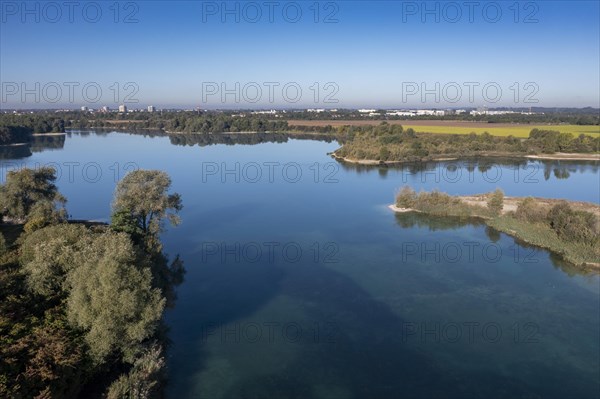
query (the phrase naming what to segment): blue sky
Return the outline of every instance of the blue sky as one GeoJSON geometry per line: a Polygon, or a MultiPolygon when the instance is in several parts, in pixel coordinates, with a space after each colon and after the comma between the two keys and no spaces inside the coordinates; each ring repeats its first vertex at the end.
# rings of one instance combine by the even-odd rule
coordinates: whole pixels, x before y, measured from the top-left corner
{"type": "Polygon", "coordinates": [[[151,104],[161,107],[244,108],[328,108],[343,107],[428,108],[496,106],[600,107],[600,10],[598,1],[478,2],[471,9],[468,2],[339,1],[335,2],[295,1],[218,2],[176,1],[92,2],[78,1],[71,11],[63,2],[2,2],[0,10],[0,79],[2,83],[1,108],[112,107],[123,102],[134,108],[151,104]]]}

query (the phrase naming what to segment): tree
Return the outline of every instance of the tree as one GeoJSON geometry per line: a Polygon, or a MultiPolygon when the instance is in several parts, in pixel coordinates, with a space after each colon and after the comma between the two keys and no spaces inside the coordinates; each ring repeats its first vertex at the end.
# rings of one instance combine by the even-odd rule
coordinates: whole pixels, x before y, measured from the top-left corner
{"type": "Polygon", "coordinates": [[[0,208],[5,216],[18,221],[27,222],[32,215],[32,211],[35,211],[35,216],[41,224],[49,223],[55,220],[64,219],[66,215],[64,207],[66,200],[58,191],[54,183],[56,180],[55,169],[48,167],[44,167],[36,170],[32,169],[25,169],[8,172],[6,178],[6,184],[0,187],[0,208]],[[56,206],[63,206],[59,211],[56,206]],[[47,218],[47,220],[39,220],[39,218],[47,218]]]}
{"type": "Polygon", "coordinates": [[[112,230],[118,232],[123,232],[129,234],[135,242],[139,242],[139,239],[143,236],[143,232],[140,226],[138,226],[137,220],[133,216],[129,210],[124,209],[113,212],[111,216],[111,223],[110,225],[112,230]]]}
{"type": "Polygon", "coordinates": [[[123,398],[138,399],[147,399],[156,396],[159,381],[164,377],[163,374],[165,362],[161,347],[156,344],[152,344],[135,362],[129,373],[121,376],[114,382],[110,386],[106,395],[107,399],[119,399],[123,398]]]}
{"type": "Polygon", "coordinates": [[[412,188],[408,186],[404,186],[396,196],[396,206],[404,208],[413,208],[416,204],[417,198],[417,194],[412,188]]]}
{"type": "Polygon", "coordinates": [[[144,253],[136,249],[127,234],[109,231],[99,235],[81,251],[80,265],[69,274],[68,281],[71,288],[67,301],[67,315],[70,322],[75,326],[85,331],[85,339],[89,346],[93,358],[98,364],[115,352],[120,352],[126,361],[132,362],[140,350],[142,342],[152,336],[162,316],[166,301],[163,297],[160,289],[153,287],[151,270],[148,265],[149,261],[144,253]]]}
{"type": "Polygon", "coordinates": [[[54,204],[48,201],[41,201],[34,204],[31,209],[27,218],[27,222],[24,227],[25,232],[29,233],[49,225],[56,225],[66,220],[66,211],[63,209],[57,211],[54,204]]]}
{"type": "Polygon", "coordinates": [[[551,227],[557,234],[560,237],[566,240],[583,242],[590,244],[597,244],[599,231],[597,219],[595,215],[590,212],[573,210],[567,201],[561,201],[550,209],[547,216],[551,227]]]}
{"type": "Polygon", "coordinates": [[[487,202],[487,206],[494,215],[500,215],[503,208],[504,194],[502,190],[497,189],[489,195],[487,202]]]}
{"type": "Polygon", "coordinates": [[[181,198],[179,194],[167,194],[171,184],[171,180],[165,172],[150,170],[139,170],[127,174],[118,184],[115,193],[113,205],[113,213],[128,212],[145,235],[156,235],[161,231],[163,219],[167,218],[173,226],[179,224],[180,220],[176,213],[182,209],[181,198]]]}
{"type": "Polygon", "coordinates": [[[69,288],[66,284],[67,275],[73,270],[78,267],[83,260],[82,255],[82,250],[89,245],[93,239],[92,233],[83,225],[63,224],[41,229],[27,235],[21,246],[21,254],[20,261],[27,276],[26,279],[28,288],[34,293],[48,298],[66,295],[69,288]]]}

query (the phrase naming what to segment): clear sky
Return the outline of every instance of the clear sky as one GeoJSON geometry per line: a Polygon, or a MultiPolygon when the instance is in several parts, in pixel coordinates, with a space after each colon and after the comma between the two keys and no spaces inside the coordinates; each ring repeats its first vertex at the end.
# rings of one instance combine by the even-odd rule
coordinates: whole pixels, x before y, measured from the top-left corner
{"type": "Polygon", "coordinates": [[[114,107],[123,102],[134,108],[152,105],[159,107],[245,108],[425,107],[429,108],[497,106],[600,107],[600,1],[476,1],[438,2],[374,1],[242,1],[238,2],[166,1],[27,2],[2,0],[0,12],[0,79],[2,83],[1,108],[114,107]]]}

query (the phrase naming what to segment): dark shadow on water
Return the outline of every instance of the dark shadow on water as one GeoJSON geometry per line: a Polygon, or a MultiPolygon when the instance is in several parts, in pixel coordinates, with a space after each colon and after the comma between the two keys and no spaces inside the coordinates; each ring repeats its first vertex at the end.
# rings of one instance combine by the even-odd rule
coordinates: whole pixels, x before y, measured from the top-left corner
{"type": "Polygon", "coordinates": [[[397,224],[403,228],[411,228],[415,227],[422,228],[427,228],[431,231],[446,230],[455,230],[467,226],[482,226],[486,224],[481,220],[476,218],[464,218],[448,216],[449,217],[443,217],[433,216],[417,212],[407,212],[405,213],[395,213],[395,219],[397,224]]]}
{"type": "Polygon", "coordinates": [[[504,234],[514,240],[515,244],[520,246],[529,251],[523,252],[530,255],[534,251],[544,251],[549,253],[549,258],[553,266],[570,276],[589,276],[598,274],[598,270],[594,268],[578,266],[566,261],[559,255],[504,233],[486,225],[483,220],[476,218],[464,218],[448,216],[439,217],[416,212],[409,212],[405,213],[395,213],[396,223],[403,228],[427,228],[431,231],[446,230],[455,230],[467,226],[485,226],[485,233],[488,239],[493,243],[497,243],[504,234]]]}
{"type": "Polygon", "coordinates": [[[46,151],[47,150],[63,149],[65,142],[65,135],[57,135],[55,136],[34,136],[30,142],[24,145],[0,146],[0,160],[14,160],[27,158],[33,155],[33,153],[46,151]]]}
{"type": "MultiPolygon", "coordinates": [[[[258,375],[247,369],[248,365],[237,364],[238,356],[222,358],[236,374],[236,382],[223,394],[224,398],[298,398],[309,399],[321,397],[382,398],[448,398],[505,397],[536,398],[590,397],[590,380],[578,381],[577,370],[572,365],[546,364],[538,360],[527,360],[516,355],[512,369],[506,370],[493,364],[494,356],[504,356],[502,347],[492,347],[490,354],[492,363],[484,367],[469,363],[469,348],[465,348],[465,359],[454,358],[448,363],[434,351],[425,352],[419,345],[409,344],[405,339],[408,320],[396,313],[385,303],[373,297],[348,276],[322,264],[307,261],[296,264],[219,263],[203,264],[197,259],[187,259],[201,269],[190,283],[195,285],[194,303],[183,304],[177,310],[186,317],[178,321],[178,330],[183,332],[186,344],[184,357],[188,359],[184,372],[188,379],[179,381],[178,393],[191,393],[196,385],[217,386],[223,377],[219,372],[200,374],[208,368],[207,355],[219,356],[208,350],[206,341],[202,340],[202,328],[218,329],[249,317],[280,296],[288,297],[302,306],[301,318],[328,326],[330,334],[322,334],[317,342],[308,339],[284,345],[297,345],[298,356],[294,356],[277,371],[258,375]],[[202,374],[205,381],[194,380],[202,374]]],[[[397,224],[402,227],[427,227],[433,230],[451,230],[474,224],[483,225],[481,221],[456,218],[436,218],[416,213],[396,214],[397,224]]],[[[233,348],[243,352],[258,354],[251,364],[261,367],[261,353],[267,358],[273,355],[269,349],[246,347],[252,342],[245,342],[233,348]]],[[[502,234],[486,227],[485,231],[490,241],[498,241],[502,234]]],[[[232,345],[227,343],[211,341],[211,345],[232,345]]]]}
{"type": "MultiPolygon", "coordinates": [[[[544,381],[538,376],[531,381],[510,376],[499,371],[474,367],[467,373],[463,370],[454,370],[441,360],[405,343],[403,337],[407,323],[385,304],[375,299],[348,277],[319,264],[304,264],[271,269],[270,273],[284,269],[283,274],[278,274],[277,283],[285,294],[304,304],[303,311],[309,319],[328,323],[333,330],[333,341],[305,342],[290,345],[303,345],[300,355],[276,373],[259,378],[249,375],[231,387],[224,398],[298,398],[339,397],[368,398],[425,398],[506,397],[562,397],[573,394],[573,386],[568,387],[560,381],[544,381]]],[[[245,295],[240,293],[231,309],[243,306],[245,295]]],[[[217,317],[217,312],[211,312],[214,320],[226,321],[217,317]]],[[[204,299],[217,305],[217,301],[208,296],[204,299]]],[[[536,364],[526,363],[527,367],[536,367],[536,364]]],[[[274,295],[279,290],[271,290],[274,295]]],[[[253,308],[246,305],[245,310],[253,308]]]]}
{"type": "Polygon", "coordinates": [[[26,158],[32,155],[31,149],[29,145],[17,145],[13,146],[0,146],[0,160],[13,160],[26,158]]]}

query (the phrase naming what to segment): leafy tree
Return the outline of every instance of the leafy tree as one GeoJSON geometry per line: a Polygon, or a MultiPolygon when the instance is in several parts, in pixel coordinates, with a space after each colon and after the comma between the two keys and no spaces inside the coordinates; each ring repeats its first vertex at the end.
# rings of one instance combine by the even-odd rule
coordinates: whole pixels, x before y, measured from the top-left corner
{"type": "Polygon", "coordinates": [[[36,294],[48,297],[60,296],[66,294],[69,288],[66,284],[67,274],[78,267],[83,260],[81,251],[93,241],[92,233],[83,225],[62,224],[45,228],[27,235],[21,246],[21,256],[20,260],[27,275],[27,284],[30,290],[36,294]]]}
{"type": "Polygon", "coordinates": [[[597,244],[599,231],[597,220],[594,214],[590,212],[580,211],[573,210],[566,201],[562,201],[552,207],[548,213],[548,220],[552,229],[556,232],[558,236],[566,240],[584,242],[590,244],[597,244]]]}
{"type": "Polygon", "coordinates": [[[113,213],[128,212],[144,234],[156,235],[161,231],[163,219],[167,218],[173,225],[179,224],[180,220],[176,213],[182,209],[181,198],[179,194],[167,194],[171,184],[171,180],[165,172],[152,170],[138,170],[128,174],[117,184],[113,205],[113,213]]]}
{"type": "Polygon", "coordinates": [[[415,206],[417,199],[417,194],[412,188],[408,186],[404,186],[396,196],[396,202],[397,206],[404,208],[412,208],[415,206]]]}
{"type": "Polygon", "coordinates": [[[41,201],[33,205],[27,219],[28,220],[24,227],[25,232],[29,233],[49,225],[53,225],[58,224],[66,220],[66,212],[62,209],[57,211],[54,204],[48,201],[41,201]]]}
{"type": "Polygon", "coordinates": [[[487,206],[494,215],[500,215],[503,208],[504,194],[502,190],[496,189],[493,193],[489,195],[487,202],[487,206]]]}
{"type": "Polygon", "coordinates": [[[6,178],[6,184],[0,187],[0,209],[2,209],[4,215],[14,220],[27,222],[32,215],[37,219],[36,223],[40,223],[39,218],[45,219],[41,223],[51,222],[55,220],[63,219],[66,214],[64,207],[66,200],[58,191],[54,183],[56,179],[54,168],[44,167],[36,170],[32,169],[25,169],[8,172],[6,178]],[[62,206],[62,210],[57,210],[58,205],[62,206]]]}
{"type": "Polygon", "coordinates": [[[158,345],[154,344],[147,349],[135,362],[131,370],[111,384],[106,395],[107,399],[120,399],[124,398],[135,399],[145,399],[155,397],[157,389],[158,382],[163,378],[162,374],[164,370],[165,360],[162,352],[162,348],[158,345]]]}
{"type": "Polygon", "coordinates": [[[131,211],[127,209],[122,209],[114,212],[111,216],[111,223],[110,225],[112,230],[118,232],[123,232],[129,234],[135,242],[139,242],[139,239],[143,236],[143,232],[141,228],[138,224],[131,211]]]}
{"type": "Polygon", "coordinates": [[[73,325],[84,330],[86,341],[90,347],[91,354],[95,361],[100,363],[114,352],[120,352],[130,363],[138,353],[141,343],[153,335],[160,319],[166,302],[158,288],[153,288],[151,271],[142,253],[136,251],[128,235],[123,233],[107,232],[98,236],[81,252],[80,265],[70,273],[68,279],[71,289],[67,302],[67,315],[73,325]]]}

